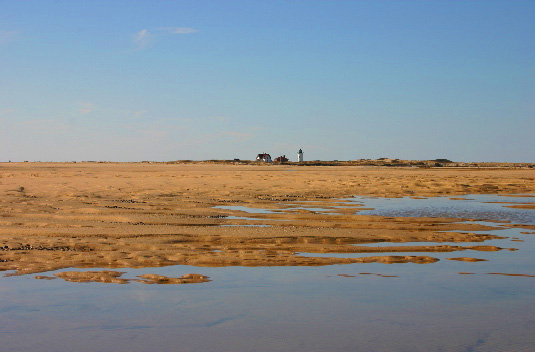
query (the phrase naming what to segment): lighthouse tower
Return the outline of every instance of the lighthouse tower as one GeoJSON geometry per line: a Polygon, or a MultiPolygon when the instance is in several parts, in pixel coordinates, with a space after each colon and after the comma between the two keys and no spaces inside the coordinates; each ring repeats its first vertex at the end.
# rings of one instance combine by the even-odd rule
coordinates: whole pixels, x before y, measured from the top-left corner
{"type": "Polygon", "coordinates": [[[299,149],[298,154],[297,152],[298,162],[303,162],[303,153],[302,149],[299,149]]]}

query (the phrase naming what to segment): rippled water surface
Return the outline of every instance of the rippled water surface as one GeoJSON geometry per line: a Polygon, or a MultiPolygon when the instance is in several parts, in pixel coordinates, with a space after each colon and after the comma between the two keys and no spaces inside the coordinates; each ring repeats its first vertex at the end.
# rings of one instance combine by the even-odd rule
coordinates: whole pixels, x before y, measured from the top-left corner
{"type": "MultiPolygon", "coordinates": [[[[151,273],[175,277],[194,272],[209,276],[212,282],[183,285],[148,285],[135,282],[125,285],[38,280],[31,276],[0,278],[0,351],[353,351],[533,351],[534,338],[535,277],[502,275],[504,274],[535,275],[535,230],[509,229],[490,231],[505,238],[484,243],[519,250],[490,252],[470,251],[447,253],[422,253],[441,259],[434,264],[357,264],[314,267],[200,267],[178,266],[126,270],[125,279],[151,273]],[[446,258],[462,256],[487,260],[477,262],[451,261],[446,258]]],[[[535,210],[504,208],[505,204],[485,202],[533,202],[533,198],[489,196],[463,196],[466,200],[453,200],[446,198],[414,199],[403,198],[389,199],[351,198],[351,202],[362,202],[366,208],[376,208],[359,213],[389,216],[443,216],[534,224],[535,210]]],[[[353,257],[373,254],[345,254],[353,257]]],[[[414,244],[397,242],[397,246],[414,244]]],[[[393,245],[382,243],[368,246],[393,245]]]]}

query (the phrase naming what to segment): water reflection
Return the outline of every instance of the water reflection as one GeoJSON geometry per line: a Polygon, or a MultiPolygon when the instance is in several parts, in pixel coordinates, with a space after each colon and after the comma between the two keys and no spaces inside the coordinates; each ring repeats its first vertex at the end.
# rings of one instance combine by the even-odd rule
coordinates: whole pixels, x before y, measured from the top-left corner
{"type": "Polygon", "coordinates": [[[372,208],[374,209],[360,211],[359,214],[364,215],[375,215],[395,217],[436,217],[469,218],[480,220],[491,219],[489,220],[507,221],[520,224],[535,224],[535,211],[531,209],[508,208],[507,205],[533,202],[531,197],[526,197],[525,200],[518,200],[522,198],[494,195],[478,194],[476,195],[467,195],[461,198],[453,197],[454,198],[445,197],[419,198],[415,199],[410,197],[396,198],[382,198],[356,197],[347,199],[347,201],[354,202],[363,203],[366,208],[372,208]]]}
{"type": "MultiPolygon", "coordinates": [[[[361,215],[373,215],[393,217],[441,217],[499,221],[521,224],[535,224],[535,209],[510,208],[511,205],[528,204],[534,204],[531,197],[518,197],[498,195],[477,194],[460,197],[434,197],[428,198],[416,197],[384,198],[364,196],[357,196],[350,198],[340,199],[338,202],[321,207],[317,205],[318,201],[300,201],[296,203],[288,202],[281,205],[282,209],[269,209],[241,206],[217,206],[213,208],[245,212],[249,214],[286,214],[300,210],[304,210],[321,214],[336,215],[340,214],[337,210],[344,209],[353,210],[361,215]],[[315,205],[307,206],[306,203],[314,203],[315,205]]],[[[261,220],[265,221],[281,219],[269,219],[251,216],[242,216],[236,215],[227,217],[227,219],[261,220]]]]}
{"type": "MultiPolygon", "coordinates": [[[[495,251],[433,252],[440,262],[426,266],[412,263],[387,265],[380,263],[337,265],[313,267],[219,267],[171,266],[158,268],[124,269],[123,277],[181,278],[190,273],[200,272],[212,280],[198,285],[147,285],[137,282],[126,285],[109,285],[95,282],[79,283],[54,280],[36,280],[31,276],[0,278],[0,338],[2,351],[195,351],[496,351],[530,351],[535,343],[532,308],[535,304],[535,261],[535,235],[518,227],[494,231],[507,238],[486,241],[484,245],[493,245],[505,248],[513,246],[518,251],[495,251]],[[454,257],[472,257],[486,261],[469,262],[445,259],[454,257]],[[524,242],[511,242],[514,236],[524,242]]],[[[533,210],[502,208],[503,204],[481,203],[496,196],[464,196],[474,201],[456,200],[356,199],[376,209],[363,212],[388,216],[421,216],[443,216],[448,213],[461,218],[490,219],[533,224],[533,210]]],[[[469,246],[482,243],[406,242],[366,244],[362,246],[456,245],[469,246]]],[[[369,253],[332,254],[300,253],[299,255],[331,255],[369,256],[369,253]]],[[[51,278],[63,270],[41,274],[51,278]]],[[[404,252],[404,255],[422,255],[422,252],[404,252]]]]}

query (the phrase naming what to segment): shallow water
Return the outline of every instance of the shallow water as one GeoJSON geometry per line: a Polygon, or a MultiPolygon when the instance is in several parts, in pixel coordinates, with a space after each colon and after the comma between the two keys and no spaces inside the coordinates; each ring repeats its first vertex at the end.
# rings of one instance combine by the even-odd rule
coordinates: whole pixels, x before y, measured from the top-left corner
{"type": "Polygon", "coordinates": [[[255,208],[243,206],[216,206],[213,208],[220,209],[233,210],[246,212],[247,213],[271,214],[276,213],[281,211],[279,210],[275,210],[259,208],[255,208]]]}
{"type": "Polygon", "coordinates": [[[346,200],[352,202],[364,203],[366,208],[374,208],[371,210],[363,210],[358,213],[361,215],[375,215],[397,217],[437,217],[470,218],[481,220],[488,219],[523,224],[535,224],[535,209],[530,209],[508,208],[509,205],[516,205],[524,203],[535,203],[535,198],[527,197],[513,197],[494,195],[467,195],[460,197],[436,197],[421,199],[414,199],[409,197],[397,198],[383,198],[355,197],[346,200]],[[449,199],[451,198],[465,198],[463,199],[449,199]]]}
{"type": "MultiPolygon", "coordinates": [[[[125,270],[124,279],[150,273],[176,277],[192,272],[209,276],[212,282],[183,285],[148,285],[135,282],[125,285],[38,280],[30,276],[0,278],[0,351],[308,351],[532,351],[535,344],[533,310],[535,303],[535,277],[497,275],[496,273],[535,275],[535,234],[520,234],[535,230],[509,229],[483,232],[506,237],[480,243],[443,243],[421,242],[417,245],[492,245],[519,250],[490,252],[468,250],[455,252],[405,253],[401,255],[430,255],[441,260],[432,264],[356,264],[315,267],[201,267],[177,266],[125,270]],[[470,262],[446,260],[453,257],[474,257],[488,261],[470,262]],[[524,242],[511,241],[515,236],[524,242]]],[[[352,198],[351,202],[357,201],[374,208],[359,213],[392,216],[440,216],[507,221],[534,224],[535,210],[503,208],[507,204],[482,203],[490,200],[522,202],[523,198],[488,196],[463,196],[474,201],[440,199],[388,199],[352,198]]],[[[370,247],[415,245],[416,243],[383,243],[366,244],[370,247]]],[[[326,254],[327,256],[371,256],[375,253],[326,254]]],[[[299,255],[325,255],[315,253],[299,255]]]]}

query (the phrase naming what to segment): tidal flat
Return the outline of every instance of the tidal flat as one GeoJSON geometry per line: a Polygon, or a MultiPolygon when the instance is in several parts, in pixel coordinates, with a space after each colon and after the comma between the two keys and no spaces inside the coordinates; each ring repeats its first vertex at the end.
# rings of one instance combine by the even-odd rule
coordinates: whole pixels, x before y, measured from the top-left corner
{"type": "Polygon", "coordinates": [[[4,163],[0,165],[0,269],[4,275],[0,280],[0,337],[5,351],[236,351],[528,351],[535,345],[533,311],[535,304],[535,170],[524,168],[410,168],[331,166],[238,165],[142,163],[4,163]]]}

